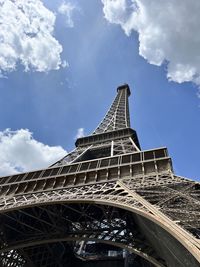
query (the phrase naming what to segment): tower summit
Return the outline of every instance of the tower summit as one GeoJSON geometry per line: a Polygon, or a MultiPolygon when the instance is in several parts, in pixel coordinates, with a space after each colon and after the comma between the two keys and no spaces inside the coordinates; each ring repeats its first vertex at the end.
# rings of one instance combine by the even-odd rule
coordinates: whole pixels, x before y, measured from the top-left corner
{"type": "Polygon", "coordinates": [[[131,128],[128,99],[130,95],[130,88],[126,84],[117,88],[117,94],[108,112],[92,134],[88,136],[76,139],[75,149],[49,168],[4,177],[0,177],[0,267],[29,267],[110,266],[111,262],[115,266],[157,266],[196,267],[200,265],[200,184],[174,174],[171,161],[166,148],[160,148],[149,150],[141,150],[136,131],[131,128]]]}

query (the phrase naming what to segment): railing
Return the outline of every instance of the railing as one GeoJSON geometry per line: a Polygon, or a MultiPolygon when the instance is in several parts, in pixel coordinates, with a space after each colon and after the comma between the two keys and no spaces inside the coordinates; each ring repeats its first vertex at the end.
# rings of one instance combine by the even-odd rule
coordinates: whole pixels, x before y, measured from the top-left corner
{"type": "Polygon", "coordinates": [[[13,175],[0,178],[0,185],[3,186],[13,184],[17,184],[26,182],[31,181],[47,180],[48,179],[50,183],[54,182],[49,179],[55,178],[59,178],[62,180],[66,178],[73,180],[79,177],[79,180],[83,180],[89,182],[89,180],[97,181],[98,179],[101,180],[111,179],[115,177],[118,178],[122,175],[132,176],[138,174],[143,174],[151,172],[161,172],[167,170],[172,169],[171,162],[170,158],[168,157],[167,148],[160,148],[158,149],[150,150],[122,155],[81,162],[63,166],[57,167],[51,167],[51,168],[13,175]]]}

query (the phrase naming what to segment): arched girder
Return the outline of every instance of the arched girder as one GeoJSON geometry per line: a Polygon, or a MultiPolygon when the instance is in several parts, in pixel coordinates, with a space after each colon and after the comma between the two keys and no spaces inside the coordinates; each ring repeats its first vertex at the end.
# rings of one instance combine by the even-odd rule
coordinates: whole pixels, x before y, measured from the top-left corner
{"type": "MultiPolygon", "coordinates": [[[[137,250],[137,249],[127,245],[120,243],[111,241],[103,240],[100,241],[99,239],[91,238],[86,238],[82,237],[81,239],[77,238],[71,238],[65,237],[67,238],[61,237],[63,238],[57,238],[46,240],[44,240],[27,243],[24,245],[23,246],[19,245],[11,247],[9,248],[12,250],[23,249],[28,247],[46,244],[48,244],[60,242],[68,242],[83,241],[87,242],[90,241],[98,243],[107,244],[124,249],[125,249],[131,253],[132,253],[139,256],[152,264],[157,267],[163,267],[167,266],[158,261],[154,258],[141,251],[137,250]]],[[[8,252],[8,250],[2,250],[2,252],[8,252]]],[[[1,254],[1,250],[0,252],[1,254]]]]}
{"type": "Polygon", "coordinates": [[[133,214],[137,214],[151,221],[156,225],[158,225],[171,236],[172,236],[186,248],[186,251],[189,251],[199,262],[199,245],[198,241],[176,224],[174,223],[164,215],[157,210],[153,210],[155,208],[139,196],[133,192],[129,192],[124,188],[123,184],[117,183],[119,184],[114,186],[112,185],[106,186],[101,185],[101,191],[99,187],[96,192],[96,194],[94,189],[92,194],[87,190],[86,186],[78,189],[79,193],[75,192],[71,193],[67,190],[54,191],[42,193],[34,193],[34,195],[27,195],[26,199],[20,200],[15,197],[15,201],[9,204],[9,200],[7,200],[8,206],[1,210],[2,213],[7,213],[8,211],[25,208],[26,207],[33,207],[40,204],[41,205],[64,203],[88,203],[111,206],[120,208],[131,211],[133,214]]]}
{"type": "Polygon", "coordinates": [[[7,235],[6,238],[7,242],[6,246],[2,244],[0,252],[12,251],[13,250],[23,249],[27,247],[66,241],[91,241],[107,243],[123,248],[145,259],[156,266],[164,267],[165,266],[162,260],[151,247],[146,240],[138,230],[136,224],[133,228],[131,213],[111,206],[88,204],[68,204],[70,205],[64,204],[32,207],[10,212],[4,214],[4,225],[6,225],[3,232],[7,235]]]}

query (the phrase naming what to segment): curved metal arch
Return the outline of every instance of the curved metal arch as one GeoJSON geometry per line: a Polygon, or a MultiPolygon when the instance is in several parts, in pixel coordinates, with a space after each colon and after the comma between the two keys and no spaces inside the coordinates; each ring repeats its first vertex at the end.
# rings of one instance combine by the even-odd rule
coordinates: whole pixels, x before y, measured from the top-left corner
{"type": "Polygon", "coordinates": [[[199,242],[183,229],[160,212],[156,210],[155,213],[153,207],[146,201],[138,196],[137,195],[137,199],[133,199],[126,194],[126,196],[106,195],[83,194],[78,196],[74,195],[58,195],[58,191],[52,191],[57,195],[52,196],[45,194],[40,193],[40,195],[43,195],[43,198],[37,198],[37,203],[35,197],[29,199],[29,201],[25,200],[21,204],[16,202],[9,208],[3,210],[0,212],[4,213],[10,210],[15,210],[28,207],[38,206],[38,204],[42,205],[68,203],[93,203],[103,205],[108,205],[120,208],[126,210],[130,211],[144,217],[148,219],[166,231],[186,248],[193,256],[200,263],[199,247],[200,248],[199,242]]]}
{"type": "MultiPolygon", "coordinates": [[[[26,244],[22,246],[18,245],[11,247],[9,247],[9,250],[15,250],[17,249],[30,247],[40,245],[53,243],[62,242],[81,241],[87,241],[85,242],[92,241],[93,241],[97,243],[102,243],[111,245],[124,249],[128,250],[130,252],[143,258],[157,267],[166,267],[166,266],[162,264],[152,257],[144,253],[143,252],[131,247],[132,246],[127,246],[121,243],[116,242],[112,241],[95,239],[96,238],[81,238],[83,239],[75,238],[64,237],[60,238],[57,238],[39,241],[31,242],[26,244]]],[[[0,252],[5,252],[9,251],[6,249],[2,249],[4,250],[0,250],[0,252]]]]}

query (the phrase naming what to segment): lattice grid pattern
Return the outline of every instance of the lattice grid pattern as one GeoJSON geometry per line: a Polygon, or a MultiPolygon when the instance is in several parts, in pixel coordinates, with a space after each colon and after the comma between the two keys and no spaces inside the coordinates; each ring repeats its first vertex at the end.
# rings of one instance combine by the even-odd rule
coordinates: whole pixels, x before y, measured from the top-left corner
{"type": "Polygon", "coordinates": [[[173,242],[178,242],[181,252],[174,250],[172,256],[177,264],[182,263],[184,267],[198,267],[200,262],[200,184],[180,176],[175,175],[166,148],[162,148],[144,151],[140,151],[136,133],[130,127],[128,100],[130,93],[129,87],[125,85],[118,89],[117,95],[106,116],[91,136],[78,139],[74,150],[49,168],[0,178],[0,266],[5,267],[69,267],[87,258],[83,248],[87,242],[100,242],[104,244],[117,246],[137,255],[151,266],[170,266],[169,257],[162,253],[151,239],[148,231],[144,230],[145,222],[149,227],[152,223],[157,230],[162,229],[162,234],[170,237],[173,242]],[[182,259],[177,257],[182,253],[182,259]],[[139,221],[143,223],[142,227],[139,221]]]}

